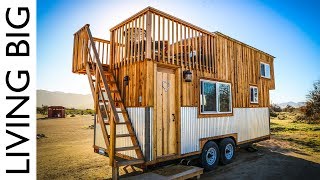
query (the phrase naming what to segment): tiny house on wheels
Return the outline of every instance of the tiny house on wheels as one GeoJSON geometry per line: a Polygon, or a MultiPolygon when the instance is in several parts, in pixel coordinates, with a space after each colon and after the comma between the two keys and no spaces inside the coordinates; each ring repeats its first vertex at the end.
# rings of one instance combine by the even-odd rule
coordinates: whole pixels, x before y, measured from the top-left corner
{"type": "Polygon", "coordinates": [[[195,155],[199,155],[202,165],[206,171],[213,169],[219,161],[224,164],[230,163],[234,157],[236,146],[259,141],[270,138],[269,99],[269,90],[275,89],[273,56],[221,33],[208,31],[156,9],[148,7],[110,29],[110,41],[93,37],[87,24],[74,34],[73,64],[72,71],[78,74],[86,74],[88,79],[94,100],[96,115],[93,147],[95,152],[108,156],[110,164],[116,173],[119,166],[132,165],[139,165],[143,167],[161,162],[195,155]]]}

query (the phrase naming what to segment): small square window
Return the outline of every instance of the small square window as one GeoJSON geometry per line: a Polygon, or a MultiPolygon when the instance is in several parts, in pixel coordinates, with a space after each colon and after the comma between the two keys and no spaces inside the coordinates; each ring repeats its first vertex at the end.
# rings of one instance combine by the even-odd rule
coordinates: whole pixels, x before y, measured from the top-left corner
{"type": "Polygon", "coordinates": [[[263,63],[261,61],[260,66],[260,73],[261,77],[270,78],[270,65],[269,64],[263,63]]]}
{"type": "Polygon", "coordinates": [[[254,86],[250,86],[250,102],[253,103],[258,103],[258,88],[254,86]]]}

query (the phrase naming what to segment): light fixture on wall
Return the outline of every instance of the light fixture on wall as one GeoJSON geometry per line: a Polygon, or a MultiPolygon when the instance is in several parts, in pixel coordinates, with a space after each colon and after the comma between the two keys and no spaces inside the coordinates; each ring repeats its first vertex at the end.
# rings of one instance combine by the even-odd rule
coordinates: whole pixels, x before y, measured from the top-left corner
{"type": "Polygon", "coordinates": [[[192,72],[190,70],[187,70],[183,71],[183,77],[186,83],[187,82],[192,82],[192,72]]]}
{"type": "Polygon", "coordinates": [[[123,82],[124,80],[124,86],[125,86],[129,85],[129,76],[125,76],[123,82]]]}

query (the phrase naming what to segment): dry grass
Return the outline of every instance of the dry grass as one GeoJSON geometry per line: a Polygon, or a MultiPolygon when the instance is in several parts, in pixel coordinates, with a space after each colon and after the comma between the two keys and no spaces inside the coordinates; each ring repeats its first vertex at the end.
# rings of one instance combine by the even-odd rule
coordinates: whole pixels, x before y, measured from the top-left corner
{"type": "MultiPolygon", "coordinates": [[[[286,175],[286,177],[300,177],[300,172],[295,171],[299,169],[302,171],[310,171],[309,176],[313,176],[312,173],[319,172],[320,154],[318,151],[320,134],[319,125],[313,125],[297,123],[292,123],[292,120],[284,120],[272,119],[271,129],[273,135],[271,140],[261,142],[258,145],[264,148],[256,153],[238,152],[235,162],[227,166],[219,166],[217,171],[203,175],[204,179],[213,179],[235,179],[240,176],[252,179],[271,177],[277,178],[282,175],[286,175]],[[261,150],[266,155],[261,157],[261,150]],[[257,177],[256,171],[260,172],[257,177]],[[318,163],[313,165],[311,162],[318,163]],[[283,167],[292,167],[290,169],[283,167]]],[[[61,119],[46,119],[37,121],[37,134],[44,134],[46,138],[37,139],[37,179],[69,179],[106,179],[111,178],[111,169],[108,165],[108,158],[97,154],[93,152],[93,130],[88,127],[93,124],[93,117],[89,115],[85,116],[78,116],[74,117],[69,117],[61,119]]],[[[124,170],[120,168],[120,175],[127,174],[124,170]]],[[[283,114],[290,118],[294,117],[289,114],[283,114]]],[[[132,168],[128,168],[129,173],[132,172],[132,168]]]]}
{"type": "Polygon", "coordinates": [[[307,152],[310,153],[315,153],[319,155],[320,157],[320,124],[310,124],[293,122],[295,118],[298,114],[296,113],[291,113],[283,112],[279,114],[277,118],[272,118],[271,121],[271,132],[275,137],[276,138],[290,142],[292,145],[294,147],[307,152]],[[281,116],[280,118],[279,120],[279,116],[281,116]]]}
{"type": "MultiPolygon", "coordinates": [[[[108,165],[108,158],[97,154],[93,152],[93,129],[83,127],[88,127],[93,124],[93,116],[87,115],[89,116],[78,116],[73,118],[69,117],[61,119],[53,119],[37,120],[37,133],[45,134],[47,138],[37,139],[37,179],[97,179],[111,178],[111,169],[108,165]]],[[[121,170],[119,174],[124,174],[125,172],[121,170]]]]}

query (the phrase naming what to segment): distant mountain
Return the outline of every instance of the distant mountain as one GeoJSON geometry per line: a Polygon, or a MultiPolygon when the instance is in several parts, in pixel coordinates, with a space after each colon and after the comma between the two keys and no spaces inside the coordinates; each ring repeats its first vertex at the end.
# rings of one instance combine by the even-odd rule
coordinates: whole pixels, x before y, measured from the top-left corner
{"type": "Polygon", "coordinates": [[[54,106],[63,106],[67,108],[86,109],[93,109],[94,105],[93,104],[93,99],[91,95],[86,95],[69,93],[59,92],[53,92],[45,90],[37,90],[37,107],[41,107],[43,105],[54,106]]]}
{"type": "Polygon", "coordinates": [[[303,106],[305,106],[305,102],[295,102],[289,101],[291,102],[287,102],[276,104],[282,108],[284,108],[288,105],[289,105],[296,108],[303,106]]]}

